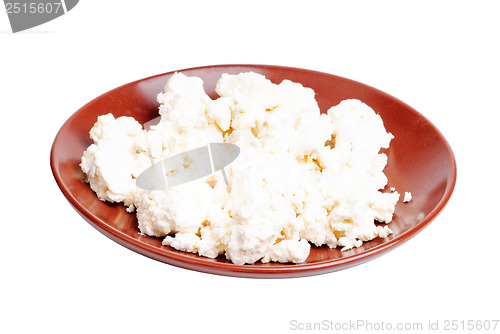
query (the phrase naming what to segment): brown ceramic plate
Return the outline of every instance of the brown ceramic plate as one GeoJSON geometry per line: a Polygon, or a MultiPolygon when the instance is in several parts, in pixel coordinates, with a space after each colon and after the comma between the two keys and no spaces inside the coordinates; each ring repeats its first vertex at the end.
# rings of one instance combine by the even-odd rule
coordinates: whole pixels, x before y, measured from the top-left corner
{"type": "Polygon", "coordinates": [[[51,152],[51,166],[56,182],[70,203],[91,225],[117,243],[146,256],[176,266],[208,273],[232,276],[260,278],[276,278],[305,276],[325,273],[347,268],[375,258],[394,248],[415,235],[430,223],[444,207],[452,193],[456,178],[456,164],[451,148],[438,129],[419,113],[404,103],[389,95],[369,86],[347,79],[319,72],[296,68],[261,65],[221,65],[180,70],[188,76],[197,76],[203,78],[205,90],[212,98],[216,98],[215,85],[222,73],[236,74],[241,72],[252,71],[262,74],[275,83],[288,79],[302,84],[315,90],[317,100],[322,112],[346,99],[360,99],[381,115],[387,130],[396,136],[387,152],[388,162],[385,172],[389,180],[388,187],[395,187],[399,192],[410,191],[414,199],[409,203],[398,202],[390,227],[395,233],[384,239],[378,238],[365,243],[359,248],[343,252],[325,247],[312,247],[308,260],[301,264],[258,263],[251,265],[235,265],[223,258],[211,259],[188,253],[180,252],[161,244],[161,240],[139,234],[135,214],[128,214],[122,204],[111,204],[101,201],[83,180],[83,174],[79,167],[80,159],[84,151],[91,143],[89,131],[99,115],[113,113],[115,117],[132,116],[143,124],[158,116],[157,94],[161,91],[172,72],[155,76],[130,83],[103,94],[80,109],[67,120],[55,138],[51,152]]]}

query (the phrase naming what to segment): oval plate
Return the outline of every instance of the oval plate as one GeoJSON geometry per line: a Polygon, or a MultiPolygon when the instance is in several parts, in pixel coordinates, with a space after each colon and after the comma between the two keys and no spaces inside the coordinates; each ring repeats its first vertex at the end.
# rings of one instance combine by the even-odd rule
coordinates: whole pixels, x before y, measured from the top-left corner
{"type": "Polygon", "coordinates": [[[83,180],[84,175],[78,166],[84,150],[92,143],[88,133],[99,115],[111,113],[115,116],[132,116],[143,125],[158,116],[158,105],[156,98],[173,72],[150,77],[127,84],[106,93],[90,102],[71,116],[59,131],[52,146],[50,162],[55,179],[63,194],[82,217],[98,230],[121,245],[153,259],[184,268],[208,273],[231,276],[258,278],[278,278],[308,276],[344,269],[374,259],[411,238],[429,224],[442,210],[452,194],[456,179],[456,165],[453,153],[446,140],[435,126],[418,112],[399,100],[377,89],[351,80],[328,74],[309,70],[286,67],[262,65],[219,65],[179,70],[188,76],[197,76],[203,79],[206,92],[213,99],[218,97],[215,91],[215,85],[222,73],[235,74],[248,71],[259,72],[276,84],[287,78],[315,90],[318,103],[322,112],[346,99],[359,99],[371,107],[382,117],[386,129],[395,136],[386,152],[388,156],[388,164],[384,171],[388,178],[388,187],[395,187],[399,192],[410,191],[414,197],[410,203],[398,202],[390,227],[394,233],[385,239],[378,238],[364,243],[361,247],[342,252],[338,249],[331,249],[327,247],[311,247],[310,256],[302,264],[258,263],[251,265],[236,265],[226,260],[223,256],[213,259],[179,251],[161,244],[161,239],[139,234],[136,216],[126,212],[123,204],[112,204],[101,201],[83,180]]]}

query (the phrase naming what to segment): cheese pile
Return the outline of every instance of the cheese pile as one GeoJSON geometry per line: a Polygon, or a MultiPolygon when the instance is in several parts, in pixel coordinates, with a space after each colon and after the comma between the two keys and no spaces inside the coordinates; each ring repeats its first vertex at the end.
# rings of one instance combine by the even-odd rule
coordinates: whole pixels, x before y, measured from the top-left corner
{"type": "Polygon", "coordinates": [[[311,243],[317,246],[341,247],[346,250],[378,237],[384,238],[393,232],[383,223],[390,223],[399,196],[398,192],[379,192],[388,182],[383,172],[388,157],[379,150],[388,147],[393,135],[386,132],[381,118],[370,107],[358,100],[346,100],[328,110],[327,114],[321,114],[313,90],[288,80],[275,84],[259,74],[249,72],[236,75],[222,74],[215,88],[220,97],[213,101],[205,92],[202,79],[175,72],[168,81],[163,92],[158,95],[160,122],[147,131],[132,117],[115,118],[110,114],[99,116],[89,135],[94,142],[84,153],[80,165],[91,187],[100,199],[111,202],[123,202],[129,212],[136,212],[141,234],[164,238],[162,243],[181,251],[197,253],[202,256],[213,258],[223,254],[235,264],[251,264],[257,261],[302,263],[308,257],[311,243]],[[240,156],[225,169],[229,183],[225,183],[220,172],[160,191],[140,189],[134,181],[148,167],[178,153],[216,142],[234,143],[240,147],[240,156]]]}

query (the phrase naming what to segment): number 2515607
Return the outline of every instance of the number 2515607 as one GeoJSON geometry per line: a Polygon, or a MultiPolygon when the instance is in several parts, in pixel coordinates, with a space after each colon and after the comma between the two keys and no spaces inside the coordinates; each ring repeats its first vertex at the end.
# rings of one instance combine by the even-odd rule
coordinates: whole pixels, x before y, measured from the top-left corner
{"type": "Polygon", "coordinates": [[[47,3],[17,3],[5,3],[6,11],[9,14],[17,14],[21,13],[28,14],[28,13],[33,14],[37,14],[35,13],[42,14],[44,13],[49,14],[54,13],[58,13],[63,10],[61,2],[47,3]]]}

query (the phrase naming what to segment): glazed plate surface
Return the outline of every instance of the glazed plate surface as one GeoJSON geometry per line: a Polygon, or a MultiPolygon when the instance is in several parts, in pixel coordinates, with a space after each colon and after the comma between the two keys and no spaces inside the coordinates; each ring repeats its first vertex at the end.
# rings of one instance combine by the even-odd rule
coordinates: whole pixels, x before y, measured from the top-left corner
{"type": "Polygon", "coordinates": [[[385,239],[378,238],[364,243],[361,247],[342,252],[338,249],[331,249],[327,247],[312,247],[308,259],[302,264],[258,263],[251,265],[235,265],[221,257],[213,259],[179,251],[161,244],[161,239],[146,236],[139,234],[136,216],[126,212],[123,204],[112,204],[100,201],[84,180],[84,176],[78,165],[84,151],[92,142],[88,133],[99,115],[111,113],[115,116],[132,116],[143,125],[158,116],[157,94],[162,91],[172,72],[136,81],[117,88],[98,97],[74,113],[61,128],[53,143],[50,160],[55,180],[66,198],[87,222],[114,241],[134,251],[162,262],[192,270],[221,275],[258,278],[278,278],[308,276],[344,269],[376,258],[411,238],[429,224],[442,210],[452,194],[456,178],[456,165],[453,153],[445,138],[433,124],[417,111],[395,98],[377,89],[354,81],[329,74],[297,68],[263,65],[216,65],[177,71],[190,76],[197,76],[203,79],[206,92],[213,99],[218,97],[215,91],[215,85],[222,73],[234,74],[251,71],[263,74],[275,84],[287,79],[314,89],[321,112],[325,112],[331,107],[346,99],[359,99],[374,109],[382,118],[387,131],[395,136],[389,149],[383,151],[388,155],[388,164],[384,171],[388,178],[388,187],[394,187],[403,195],[405,191],[410,191],[414,197],[410,203],[398,202],[393,219],[389,226],[394,233],[385,239]]]}

